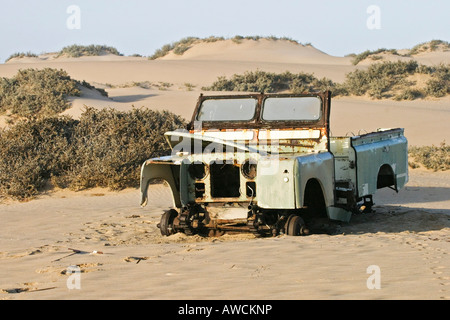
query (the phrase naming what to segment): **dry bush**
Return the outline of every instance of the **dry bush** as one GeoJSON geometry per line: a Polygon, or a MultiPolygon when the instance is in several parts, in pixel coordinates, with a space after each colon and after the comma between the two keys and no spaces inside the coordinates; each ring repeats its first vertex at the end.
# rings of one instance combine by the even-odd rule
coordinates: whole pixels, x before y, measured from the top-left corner
{"type": "Polygon", "coordinates": [[[379,60],[383,58],[379,56],[376,56],[381,53],[389,53],[395,55],[399,55],[396,49],[387,49],[383,48],[381,49],[376,50],[372,51],[368,50],[356,55],[355,54],[351,64],[355,65],[369,57],[373,59],[374,60],[379,60]]]}
{"type": "Polygon", "coordinates": [[[103,89],[95,87],[85,81],[74,80],[68,75],[66,71],[48,68],[42,69],[27,69],[19,70],[17,74],[11,78],[0,78],[0,113],[8,111],[12,114],[22,117],[51,116],[57,115],[70,107],[66,97],[73,96],[81,96],[81,87],[97,91],[103,96],[108,96],[108,93],[103,89]]]}
{"type": "Polygon", "coordinates": [[[36,194],[39,190],[43,188],[47,180],[54,176],[58,176],[68,169],[71,158],[70,150],[73,132],[73,127],[77,122],[67,117],[49,118],[23,120],[8,130],[4,130],[0,131],[0,151],[2,156],[0,158],[0,196],[10,197],[18,199],[26,199],[36,194]]]}
{"type": "Polygon", "coordinates": [[[202,90],[211,91],[265,92],[270,93],[288,91],[294,93],[313,92],[330,90],[333,96],[341,96],[354,95],[358,96],[367,95],[375,99],[392,98],[396,100],[412,100],[422,97],[432,96],[437,97],[443,97],[450,93],[450,65],[446,64],[431,67],[419,64],[415,61],[404,61],[388,62],[371,64],[367,69],[360,69],[347,73],[344,82],[338,83],[326,78],[319,79],[312,74],[302,72],[295,74],[288,71],[281,73],[274,73],[262,71],[248,71],[241,74],[235,74],[229,78],[221,76],[210,86],[202,87],[202,90]],[[416,74],[431,76],[425,86],[414,88],[414,82],[407,79],[416,74]]]}
{"type": "Polygon", "coordinates": [[[33,57],[38,57],[38,55],[31,52],[25,52],[27,53],[21,52],[16,52],[8,57],[5,61],[5,63],[12,59],[16,58],[33,57]]]}
{"type": "Polygon", "coordinates": [[[443,97],[450,93],[450,65],[440,64],[439,66],[435,67],[432,73],[431,72],[432,77],[427,83],[427,85],[425,89],[427,94],[434,97],[443,97]]]}
{"type": "Polygon", "coordinates": [[[420,53],[429,51],[431,52],[436,51],[440,46],[443,50],[447,50],[450,49],[450,43],[446,41],[440,40],[432,40],[428,42],[421,43],[415,46],[410,50],[409,55],[415,55],[420,53]]]}
{"type": "Polygon", "coordinates": [[[288,90],[291,92],[296,93],[320,91],[337,89],[335,83],[326,78],[318,79],[312,74],[302,73],[295,74],[290,72],[285,72],[280,74],[262,71],[258,70],[259,71],[248,71],[241,75],[235,74],[229,79],[223,76],[218,78],[211,86],[202,88],[203,90],[212,91],[230,91],[253,92],[260,92],[273,93],[288,90]]]}
{"type": "Polygon", "coordinates": [[[13,114],[25,117],[30,117],[38,115],[44,115],[48,116],[57,114],[67,109],[69,105],[66,100],[66,96],[80,96],[81,93],[78,86],[78,82],[70,78],[66,71],[49,68],[45,68],[40,70],[34,69],[29,69],[19,70],[17,74],[11,78],[0,78],[0,112],[4,112],[8,110],[13,114]]]}
{"type": "Polygon", "coordinates": [[[99,56],[105,53],[122,56],[123,55],[115,48],[110,46],[102,45],[79,45],[76,44],[64,47],[59,53],[58,56],[66,55],[70,57],[93,56],[99,56]]]}
{"type": "MultiPolygon", "coordinates": [[[[237,35],[232,38],[228,38],[211,36],[207,38],[189,37],[184,38],[178,41],[168,44],[163,45],[161,48],[156,50],[153,55],[149,57],[150,60],[154,60],[165,56],[171,52],[178,55],[181,55],[191,48],[193,44],[198,43],[204,42],[209,43],[220,41],[224,41],[230,39],[235,43],[239,44],[243,42],[243,40],[251,40],[258,41],[261,39],[266,39],[275,41],[280,40],[288,41],[293,43],[300,44],[299,42],[290,38],[286,37],[264,36],[243,36],[237,35]]],[[[309,43],[305,44],[305,46],[312,45],[309,43]]]]}
{"type": "MultiPolygon", "coordinates": [[[[413,146],[409,148],[409,154],[411,158],[415,161],[421,164],[426,168],[436,171],[444,171],[450,169],[450,146],[445,144],[445,142],[441,142],[440,146],[420,146],[422,147],[413,146]]],[[[410,166],[414,168],[418,166],[411,160],[410,166]]]]}
{"type": "Polygon", "coordinates": [[[353,94],[359,96],[367,93],[372,97],[378,99],[390,97],[394,89],[402,85],[407,76],[414,74],[418,70],[419,66],[416,61],[410,61],[406,62],[398,61],[396,62],[390,62],[376,63],[371,65],[365,70],[356,70],[347,74],[345,83],[344,84],[349,94],[353,94]]]}
{"type": "Polygon", "coordinates": [[[83,114],[75,129],[74,154],[77,163],[67,175],[68,187],[74,190],[79,190],[94,187],[107,187],[114,190],[135,186],[139,183],[140,167],[145,160],[151,157],[159,156],[168,152],[168,146],[164,138],[164,133],[182,127],[186,125],[183,119],[167,111],[160,112],[146,109],[134,109],[128,112],[122,112],[106,109],[98,111],[89,107],[83,114]]]}
{"type": "Polygon", "coordinates": [[[2,155],[0,159],[0,196],[18,199],[25,199],[35,196],[49,180],[58,187],[80,190],[93,187],[104,187],[116,190],[128,187],[135,187],[139,185],[140,168],[143,162],[148,158],[170,153],[164,137],[165,132],[186,126],[185,120],[176,115],[166,111],[161,112],[143,109],[134,109],[128,112],[122,112],[114,110],[96,110],[88,107],[79,120],[74,120],[68,117],[59,117],[35,118],[21,121],[9,129],[0,131],[0,151],[2,155]]]}

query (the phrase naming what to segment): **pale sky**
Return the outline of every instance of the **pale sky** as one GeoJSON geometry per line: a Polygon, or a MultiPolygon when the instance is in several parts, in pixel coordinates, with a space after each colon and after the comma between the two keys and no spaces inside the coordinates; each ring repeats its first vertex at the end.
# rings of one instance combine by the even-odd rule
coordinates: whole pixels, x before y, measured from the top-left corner
{"type": "Polygon", "coordinates": [[[215,36],[232,37],[236,35],[249,36],[255,35],[266,36],[288,37],[303,43],[310,43],[315,47],[331,55],[339,56],[381,48],[394,49],[410,48],[417,44],[435,39],[450,41],[450,1],[446,0],[260,0],[166,0],[162,1],[146,0],[0,0],[0,64],[14,52],[32,52],[37,54],[58,51],[70,44],[98,44],[112,46],[127,56],[136,53],[147,56],[163,45],[190,36],[201,37],[215,36]],[[80,14],[76,21],[67,10],[72,5],[78,6],[80,14]],[[79,29],[70,29],[67,25],[68,20],[78,23],[79,29]]]}

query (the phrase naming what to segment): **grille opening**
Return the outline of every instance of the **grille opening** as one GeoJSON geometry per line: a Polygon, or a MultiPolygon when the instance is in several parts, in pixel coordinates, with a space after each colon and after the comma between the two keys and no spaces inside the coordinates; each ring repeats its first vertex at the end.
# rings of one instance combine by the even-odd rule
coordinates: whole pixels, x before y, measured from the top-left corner
{"type": "Polygon", "coordinates": [[[252,162],[254,161],[250,159],[248,160],[246,160],[242,166],[242,173],[246,178],[251,180],[255,179],[257,171],[257,167],[256,163],[252,162]]]}
{"type": "Polygon", "coordinates": [[[205,193],[205,184],[203,183],[195,183],[195,198],[203,198],[205,193]]]}
{"type": "Polygon", "coordinates": [[[239,167],[232,164],[219,164],[211,163],[210,167],[211,183],[211,196],[219,198],[220,197],[240,197],[240,171],[239,167]]]}
{"type": "Polygon", "coordinates": [[[255,197],[256,195],[256,183],[252,181],[250,182],[246,182],[246,193],[247,197],[255,197]]]}
{"type": "Polygon", "coordinates": [[[207,174],[207,169],[205,164],[201,162],[195,162],[191,164],[190,164],[188,168],[188,171],[192,179],[196,180],[200,180],[204,179],[207,174]]]}

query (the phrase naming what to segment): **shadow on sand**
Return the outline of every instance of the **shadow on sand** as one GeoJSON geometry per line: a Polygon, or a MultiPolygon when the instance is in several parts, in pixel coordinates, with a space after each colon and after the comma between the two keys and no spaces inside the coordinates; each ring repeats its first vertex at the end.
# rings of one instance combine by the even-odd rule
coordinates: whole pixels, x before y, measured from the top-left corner
{"type": "Polygon", "coordinates": [[[441,230],[445,228],[450,228],[450,208],[441,202],[450,202],[450,188],[440,187],[407,187],[397,192],[387,189],[379,190],[374,199],[373,212],[367,213],[353,214],[349,223],[338,222],[322,219],[311,226],[311,233],[323,233],[332,235],[343,234],[378,233],[376,232],[391,233],[410,232],[415,233],[441,230]],[[430,203],[437,203],[439,208],[428,208],[430,203]]]}
{"type": "Polygon", "coordinates": [[[134,94],[136,95],[132,95],[114,96],[110,99],[116,102],[127,103],[131,103],[141,101],[147,98],[158,96],[155,94],[134,94]]]}

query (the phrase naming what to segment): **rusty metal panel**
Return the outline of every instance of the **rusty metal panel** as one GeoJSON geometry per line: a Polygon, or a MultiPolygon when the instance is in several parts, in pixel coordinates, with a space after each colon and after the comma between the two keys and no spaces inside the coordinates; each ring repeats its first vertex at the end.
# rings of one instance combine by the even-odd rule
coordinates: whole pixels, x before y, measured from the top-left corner
{"type": "Polygon", "coordinates": [[[394,179],[392,183],[393,188],[398,189],[404,186],[408,180],[407,140],[403,133],[403,129],[391,129],[393,130],[380,131],[360,136],[352,137],[351,141],[352,145],[356,152],[357,166],[357,192],[359,197],[367,195],[374,194],[378,188],[377,185],[380,169],[384,166],[392,172],[394,179]]]}
{"type": "Polygon", "coordinates": [[[328,133],[329,131],[329,121],[331,97],[331,91],[322,92],[299,94],[266,94],[262,93],[229,95],[210,96],[200,95],[195,109],[191,121],[188,126],[188,130],[194,130],[195,124],[202,102],[208,99],[233,99],[252,98],[256,99],[258,103],[254,117],[249,121],[230,121],[221,123],[204,121],[202,125],[206,129],[234,129],[232,128],[248,129],[271,128],[271,129],[290,128],[302,127],[307,128],[325,128],[328,133]],[[321,117],[316,121],[264,121],[261,117],[261,110],[263,103],[266,98],[273,98],[275,97],[284,98],[289,97],[317,97],[321,99],[322,105],[321,117]]]}
{"type": "Polygon", "coordinates": [[[330,137],[330,151],[333,155],[335,160],[335,180],[338,181],[356,182],[356,156],[355,151],[352,146],[350,137],[330,137]]]}
{"type": "Polygon", "coordinates": [[[334,163],[332,154],[328,152],[323,152],[321,153],[298,156],[296,159],[295,173],[296,179],[296,183],[295,187],[296,191],[296,203],[298,208],[302,208],[304,205],[304,194],[307,183],[312,179],[314,179],[318,181],[322,189],[326,206],[332,206],[334,203],[334,163]]]}
{"type": "Polygon", "coordinates": [[[140,190],[141,192],[141,206],[146,206],[148,198],[148,188],[149,184],[155,181],[161,180],[166,181],[171,189],[172,194],[173,198],[173,203],[175,207],[181,207],[180,197],[180,193],[179,186],[180,188],[179,177],[179,165],[174,164],[171,157],[163,157],[148,160],[142,165],[141,170],[140,190]]]}

